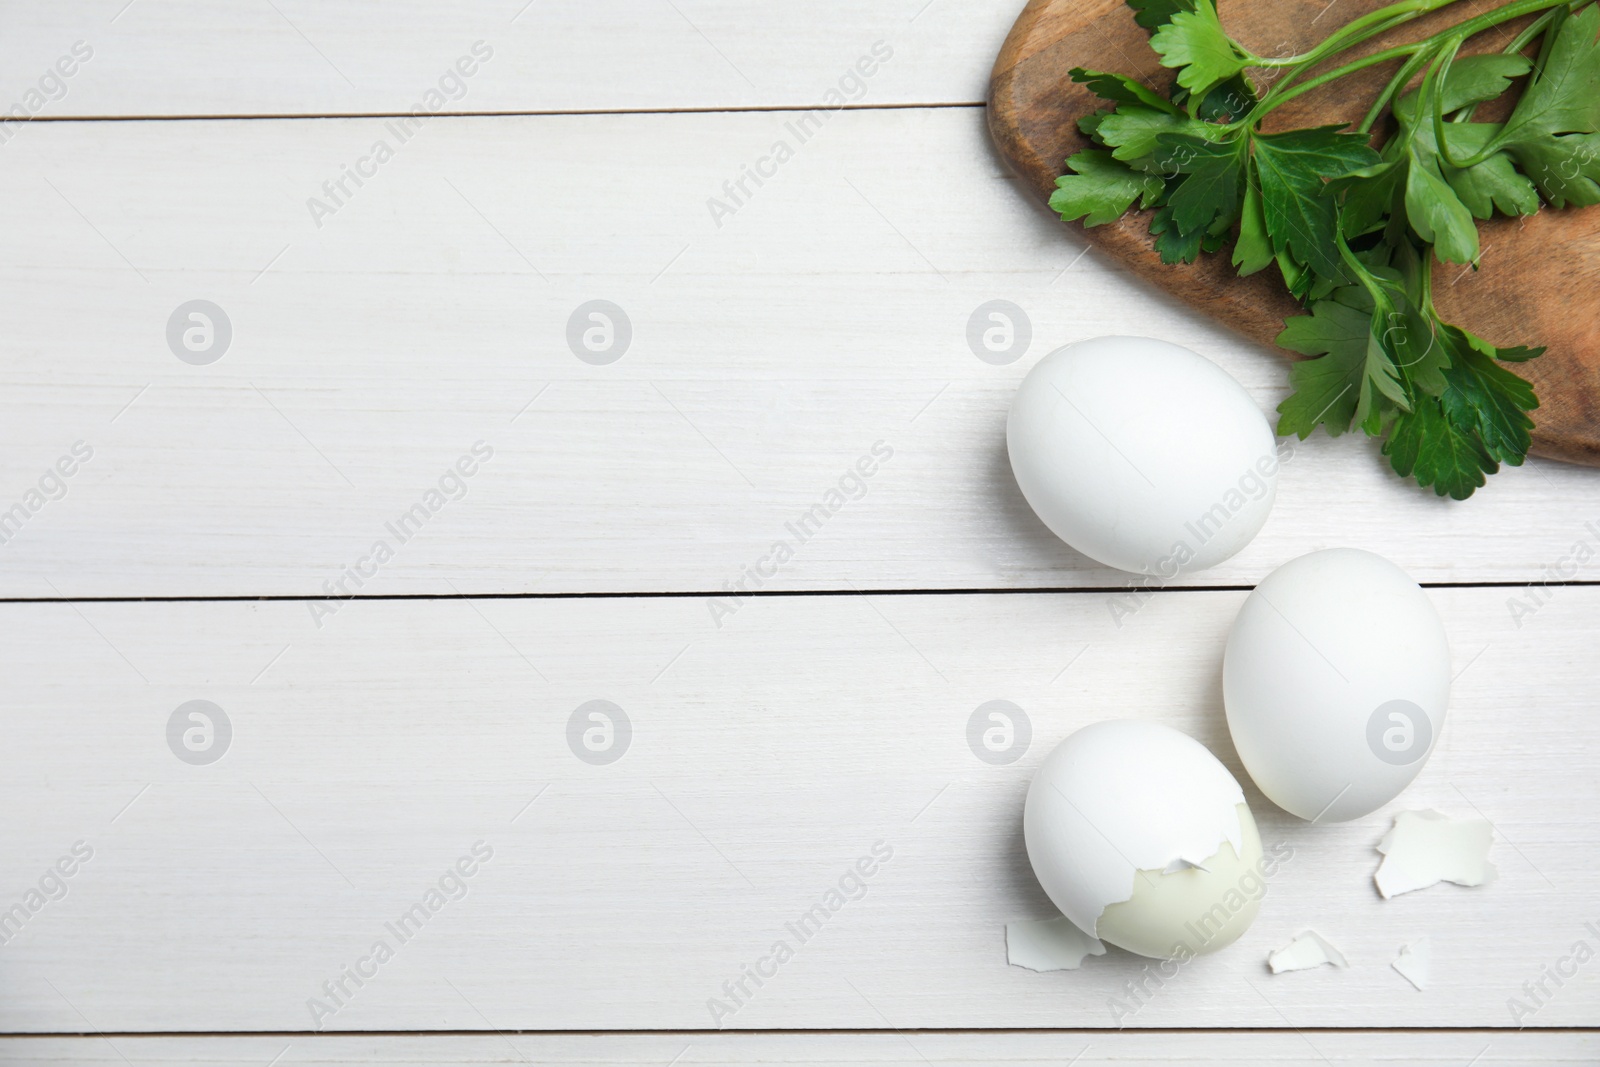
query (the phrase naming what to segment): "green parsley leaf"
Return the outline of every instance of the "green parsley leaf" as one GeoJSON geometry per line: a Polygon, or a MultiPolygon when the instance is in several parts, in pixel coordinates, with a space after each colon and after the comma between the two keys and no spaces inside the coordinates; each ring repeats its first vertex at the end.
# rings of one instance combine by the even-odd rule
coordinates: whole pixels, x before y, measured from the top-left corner
{"type": "Polygon", "coordinates": [[[1151,206],[1164,190],[1164,184],[1159,177],[1141,173],[1114,159],[1110,153],[1085,149],[1069,158],[1066,163],[1074,173],[1060,176],[1056,179],[1057,191],[1050,197],[1049,206],[1067,222],[1082,218],[1085,226],[1091,227],[1114,221],[1122,216],[1137,200],[1142,208],[1151,206]]]}
{"type": "Polygon", "coordinates": [[[1430,76],[1407,106],[1395,108],[1402,139],[1407,148],[1406,184],[1404,202],[1407,219],[1413,231],[1424,241],[1434,245],[1435,254],[1444,262],[1475,264],[1479,254],[1479,240],[1474,217],[1442,174],[1435,136],[1435,120],[1439,115],[1434,76],[1430,76]]]}
{"type": "Polygon", "coordinates": [[[1571,134],[1527,143],[1511,142],[1504,147],[1532,179],[1546,199],[1556,208],[1591,206],[1600,202],[1600,134],[1571,134]]]}
{"type": "Polygon", "coordinates": [[[1222,128],[1197,121],[1180,114],[1158,111],[1138,106],[1121,105],[1097,124],[1097,136],[1101,143],[1113,148],[1113,157],[1143,169],[1152,169],[1154,161],[1150,160],[1151,166],[1139,166],[1138,161],[1147,160],[1157,152],[1157,137],[1164,133],[1182,134],[1208,140],[1223,135],[1222,128]]]}
{"type": "MultiPolygon", "coordinates": [[[[1241,73],[1220,83],[1205,94],[1195,112],[1195,117],[1202,122],[1228,124],[1246,114],[1259,99],[1248,77],[1241,73]]],[[[1173,103],[1181,105],[1187,104],[1188,91],[1180,88],[1173,94],[1173,103]]]]}
{"type": "Polygon", "coordinates": [[[1479,254],[1479,239],[1473,215],[1440,173],[1437,160],[1425,157],[1414,144],[1407,173],[1405,200],[1406,213],[1411,226],[1420,238],[1434,245],[1434,251],[1441,261],[1463,264],[1475,263],[1479,254]]]}
{"type": "Polygon", "coordinates": [[[1259,191],[1253,182],[1247,181],[1240,217],[1240,229],[1231,261],[1241,276],[1247,276],[1258,272],[1273,262],[1275,257],[1262,208],[1259,191]]]}
{"type": "MultiPolygon", "coordinates": [[[[1476,261],[1477,233],[1468,234],[1462,210],[1477,218],[1489,219],[1496,209],[1507,215],[1530,215],[1539,209],[1539,196],[1532,182],[1516,170],[1510,155],[1498,150],[1469,168],[1452,166],[1439,155],[1432,110],[1426,93],[1412,91],[1398,100],[1393,110],[1401,131],[1398,141],[1407,144],[1407,167],[1406,209],[1415,230],[1424,240],[1437,241],[1441,260],[1462,263],[1476,261]],[[1437,181],[1448,183],[1448,190],[1439,190],[1437,181]]],[[[1502,127],[1495,123],[1443,123],[1452,158],[1463,161],[1481,154],[1502,127]]],[[[1479,56],[1472,59],[1513,58],[1497,56],[1479,56]]],[[[1457,68],[1452,66],[1449,78],[1454,78],[1457,68]]],[[[1452,92],[1447,78],[1446,93],[1452,92]]]]}
{"type": "Polygon", "coordinates": [[[1491,143],[1509,154],[1554,207],[1600,204],[1600,137],[1592,136],[1600,132],[1600,47],[1595,47],[1600,28],[1600,8],[1592,4],[1562,22],[1542,66],[1527,87],[1512,114],[1491,143]]]}
{"type": "Polygon", "coordinates": [[[1276,341],[1281,347],[1322,358],[1296,363],[1290,369],[1295,392],[1280,405],[1279,433],[1306,437],[1320,424],[1334,437],[1355,423],[1374,436],[1396,412],[1410,409],[1413,403],[1408,384],[1425,395],[1431,391],[1443,392],[1446,386],[1442,371],[1449,359],[1437,343],[1429,321],[1400,290],[1381,282],[1375,294],[1351,287],[1336,291],[1336,298],[1315,303],[1311,315],[1291,318],[1276,341]]]}
{"type": "Polygon", "coordinates": [[[1315,303],[1310,314],[1289,319],[1275,343],[1280,347],[1321,358],[1295,362],[1289,370],[1294,392],[1277,407],[1280,417],[1276,432],[1281,436],[1293,434],[1304,440],[1321,424],[1331,436],[1339,436],[1351,427],[1365,378],[1371,327],[1371,313],[1330,300],[1315,303]]]}
{"type": "Polygon", "coordinates": [[[1183,235],[1212,230],[1219,225],[1230,226],[1238,216],[1247,141],[1243,139],[1218,142],[1180,134],[1163,134],[1158,137],[1159,147],[1154,158],[1157,169],[1166,176],[1185,175],[1166,201],[1172,208],[1171,220],[1183,235]]]}
{"type": "MultiPolygon", "coordinates": [[[[1496,151],[1474,166],[1464,169],[1441,164],[1441,172],[1461,201],[1476,218],[1487,220],[1497,211],[1508,216],[1530,215],[1539,211],[1540,199],[1534,184],[1516,168],[1510,156],[1503,151],[1496,151]]],[[[1498,128],[1494,124],[1474,123],[1449,123],[1445,129],[1453,158],[1465,160],[1476,155],[1484,149],[1498,128]]],[[[1428,134],[1431,143],[1432,130],[1428,134]]]]}
{"type": "Polygon", "coordinates": [[[1459,58],[1455,60],[1445,78],[1441,93],[1442,110],[1447,114],[1468,106],[1498,98],[1510,88],[1512,79],[1528,73],[1533,64],[1526,56],[1492,53],[1459,58]]]}
{"type": "Polygon", "coordinates": [[[1433,487],[1438,495],[1463,500],[1485,484],[1485,473],[1495,473],[1499,466],[1487,453],[1475,434],[1447,418],[1440,399],[1430,397],[1417,404],[1414,410],[1398,415],[1382,449],[1395,471],[1403,477],[1414,476],[1420,485],[1433,487]]]}
{"type": "Polygon", "coordinates": [[[1413,351],[1415,322],[1388,290],[1383,290],[1375,305],[1369,324],[1369,331],[1365,354],[1364,372],[1353,420],[1370,436],[1379,435],[1391,406],[1408,409],[1412,404],[1401,378],[1399,364],[1421,362],[1413,351]]]}
{"type": "Polygon", "coordinates": [[[1600,94],[1594,91],[1600,80],[1600,49],[1596,49],[1596,39],[1600,34],[1600,8],[1591,4],[1564,21],[1556,33],[1553,46],[1514,110],[1501,135],[1510,143],[1541,135],[1596,131],[1600,126],[1600,94]]]}
{"type": "Polygon", "coordinates": [[[1121,75],[1081,68],[1074,68],[1068,73],[1074,82],[1086,85],[1094,94],[1102,99],[1119,104],[1141,105],[1150,109],[1176,115],[1180,113],[1180,109],[1151,89],[1134,79],[1121,75]]]}
{"type": "Polygon", "coordinates": [[[1156,30],[1170,21],[1173,16],[1181,12],[1190,12],[1194,10],[1194,0],[1127,0],[1128,5],[1135,13],[1135,20],[1141,27],[1151,30],[1156,30]]]}
{"type": "Polygon", "coordinates": [[[1533,423],[1527,412],[1539,406],[1530,383],[1498,364],[1493,356],[1503,351],[1459,327],[1441,323],[1438,332],[1440,347],[1449,352],[1449,363],[1442,373],[1447,385],[1439,396],[1414,396],[1410,411],[1398,413],[1383,450],[1399,475],[1415,476],[1420,485],[1432,486],[1439,495],[1463,500],[1484,484],[1485,476],[1498,472],[1500,464],[1521,465],[1530,445],[1533,423]]]}
{"type": "Polygon", "coordinates": [[[1155,246],[1165,264],[1193,263],[1199,256],[1205,237],[1204,231],[1195,231],[1186,234],[1173,223],[1173,207],[1164,204],[1153,216],[1150,226],[1150,233],[1156,237],[1155,246]]]}
{"type": "MultiPolygon", "coordinates": [[[[1496,348],[1484,342],[1480,343],[1474,338],[1474,343],[1479,343],[1482,350],[1501,362],[1525,362],[1543,355],[1546,350],[1543,346],[1534,347],[1518,345],[1518,346],[1496,348]]],[[[1468,334],[1469,338],[1473,335],[1468,334]]]]}
{"type": "Polygon", "coordinates": [[[1254,137],[1254,165],[1258,176],[1266,222],[1276,251],[1284,253],[1323,277],[1333,277],[1341,271],[1336,242],[1338,211],[1337,201],[1325,194],[1327,179],[1345,177],[1382,161],[1360,134],[1340,132],[1340,128],[1331,126],[1254,137]]]}
{"type": "MultiPolygon", "coordinates": [[[[1426,251],[1407,241],[1402,241],[1390,250],[1391,266],[1368,266],[1364,300],[1372,300],[1374,337],[1384,350],[1407,390],[1406,397],[1418,391],[1434,396],[1440,395],[1447,385],[1443,373],[1450,361],[1448,349],[1440,340],[1438,318],[1425,305],[1423,295],[1426,251]]],[[[1404,408],[1410,405],[1405,397],[1390,397],[1404,408]]]]}
{"type": "Polygon", "coordinates": [[[1162,66],[1178,69],[1177,83],[1191,93],[1190,106],[1191,113],[1212,88],[1240,73],[1247,65],[1246,57],[1223,29],[1212,0],[1195,0],[1192,10],[1175,12],[1156,32],[1151,39],[1151,47],[1162,56],[1162,66]]]}
{"type": "Polygon", "coordinates": [[[1381,162],[1328,182],[1326,194],[1339,201],[1340,230],[1346,238],[1354,238],[1384,229],[1392,216],[1403,213],[1403,182],[1406,156],[1397,139],[1385,146],[1381,162]]]}
{"type": "Polygon", "coordinates": [[[1473,427],[1486,452],[1497,461],[1514,466],[1521,464],[1530,446],[1533,422],[1526,412],[1539,407],[1532,386],[1518,375],[1498,365],[1473,342],[1478,340],[1459,328],[1445,325],[1442,332],[1454,350],[1453,364],[1445,373],[1449,384],[1441,397],[1445,415],[1453,425],[1473,427]]]}

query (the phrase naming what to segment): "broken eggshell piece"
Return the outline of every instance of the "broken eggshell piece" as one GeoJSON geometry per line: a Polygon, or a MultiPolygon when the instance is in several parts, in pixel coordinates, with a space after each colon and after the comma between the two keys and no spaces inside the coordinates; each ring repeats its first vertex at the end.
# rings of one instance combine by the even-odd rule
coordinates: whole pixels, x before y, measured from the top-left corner
{"type": "Polygon", "coordinates": [[[1327,964],[1340,968],[1348,968],[1348,962],[1340,950],[1316,932],[1308,930],[1299,935],[1285,947],[1269,954],[1268,966],[1273,974],[1311,969],[1327,964]]]}
{"type": "Polygon", "coordinates": [[[1393,827],[1376,846],[1384,858],[1374,875],[1374,882],[1380,894],[1386,899],[1448,881],[1464,886],[1479,886],[1495,880],[1496,868],[1487,860],[1493,841],[1493,827],[1486,819],[1455,820],[1433,810],[1399,812],[1395,817],[1393,827]]]}
{"type": "Polygon", "coordinates": [[[1029,787],[1024,814],[1025,841],[1031,865],[1050,900],[1081,930],[1126,950],[1156,958],[1185,958],[1218,950],[1237,939],[1255,918],[1264,889],[1260,836],[1236,779],[1201,743],[1175,729],[1148,722],[1114,720],[1089,725],[1067,738],[1046,758],[1029,787]]]}
{"type": "Polygon", "coordinates": [[[1431,981],[1431,943],[1429,938],[1424,937],[1416,941],[1402,946],[1396,959],[1391,963],[1391,967],[1401,975],[1419,991],[1425,990],[1431,981]]]}
{"type": "Polygon", "coordinates": [[[1005,928],[1008,964],[1040,972],[1079,969],[1087,957],[1104,955],[1106,950],[1103,944],[1081,930],[1064,917],[1059,916],[1051,919],[1034,921],[1020,920],[1007,923],[1005,928]]]}

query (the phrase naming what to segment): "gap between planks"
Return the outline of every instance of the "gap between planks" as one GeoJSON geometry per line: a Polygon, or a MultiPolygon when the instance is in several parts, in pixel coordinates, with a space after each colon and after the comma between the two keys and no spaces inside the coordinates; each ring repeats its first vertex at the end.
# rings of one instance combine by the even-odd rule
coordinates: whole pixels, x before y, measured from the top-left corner
{"type": "MultiPolygon", "coordinates": [[[[347,596],[280,594],[253,595],[165,596],[0,597],[0,604],[281,602],[408,601],[644,599],[701,599],[733,596],[773,599],[819,597],[884,596],[1074,595],[1116,593],[1120,587],[1075,586],[1034,588],[900,588],[880,589],[756,590],[733,594],[725,590],[554,592],[523,592],[371,594],[347,596]]],[[[1575,588],[1600,586],[1600,580],[1569,580],[1540,582],[1535,581],[1419,582],[1422,589],[1520,589],[1535,584],[1545,588],[1575,588]]],[[[1244,584],[1160,587],[1156,592],[1251,592],[1256,586],[1244,584]]],[[[1140,576],[1130,575],[1130,581],[1140,576]]]]}
{"type": "MultiPolygon", "coordinates": [[[[37,1040],[84,1038],[127,1039],[238,1038],[478,1037],[497,1033],[517,1036],[604,1037],[623,1035],[638,1037],[662,1036],[673,1037],[778,1037],[798,1035],[879,1036],[897,1034],[959,1035],[1050,1034],[1093,1036],[1111,1034],[1213,1034],[1230,1035],[1261,1034],[1281,1036],[1291,1029],[1282,1027],[1010,1027],[845,1028],[681,1029],[480,1029],[396,1030],[390,1029],[352,1030],[78,1031],[34,1032],[0,1031],[0,1040],[22,1039],[37,1040]]],[[[1371,1026],[1361,1027],[1295,1026],[1291,1032],[1321,1034],[1415,1034],[1419,1035],[1535,1033],[1540,1034],[1600,1034],[1600,1027],[1582,1026],[1495,1027],[1423,1026],[1371,1026]]]]}
{"type": "MultiPolygon", "coordinates": [[[[792,104],[774,105],[630,108],[445,111],[429,113],[428,118],[563,117],[690,114],[705,115],[754,113],[806,113],[817,110],[862,112],[911,110],[982,109],[988,107],[984,101],[946,101],[942,102],[909,102],[870,104],[848,104],[836,109],[819,105],[808,107],[792,104]]],[[[32,116],[22,121],[30,123],[59,124],[230,121],[404,119],[415,114],[406,110],[343,113],[268,113],[234,114],[222,113],[155,115],[96,115],[32,116]]]]}

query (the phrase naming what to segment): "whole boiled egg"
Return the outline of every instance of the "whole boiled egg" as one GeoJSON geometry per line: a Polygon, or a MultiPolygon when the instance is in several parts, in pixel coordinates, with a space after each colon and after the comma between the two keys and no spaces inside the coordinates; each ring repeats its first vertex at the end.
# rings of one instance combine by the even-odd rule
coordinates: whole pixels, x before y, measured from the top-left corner
{"type": "Polygon", "coordinates": [[[1219,949],[1239,938],[1257,914],[1272,861],[1264,860],[1258,830],[1236,779],[1202,744],[1182,732],[1156,723],[1114,719],[1086,726],[1062,741],[1044,761],[1030,785],[1025,805],[1024,834],[1029,861],[1048,897],[1075,926],[1105,941],[1144,956],[1184,959],[1219,949]]]}
{"type": "Polygon", "coordinates": [[[1270,800],[1296,816],[1313,821],[1345,821],[1368,814],[1395,798],[1417,776],[1443,729],[1451,676],[1450,652],[1444,625],[1426,593],[1397,565],[1369,551],[1338,547],[1298,557],[1275,570],[1247,597],[1227,639],[1223,676],[1226,716],[1235,747],[1250,776],[1270,800]]]}
{"type": "Polygon", "coordinates": [[[1259,533],[1273,505],[1279,461],[1274,434],[1261,410],[1237,381],[1202,356],[1178,345],[1148,338],[1104,337],[1068,345],[1045,356],[1025,377],[1012,404],[1007,423],[1008,455],[1021,492],[1046,526],[1079,552],[1113,568],[1171,579],[1181,572],[1213,566],[1237,553],[1259,533]]]}

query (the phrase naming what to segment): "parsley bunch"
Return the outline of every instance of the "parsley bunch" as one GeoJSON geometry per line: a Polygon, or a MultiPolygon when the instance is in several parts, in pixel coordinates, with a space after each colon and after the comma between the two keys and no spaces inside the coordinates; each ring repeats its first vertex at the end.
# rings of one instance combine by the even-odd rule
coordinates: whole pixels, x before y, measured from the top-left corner
{"type": "Polygon", "coordinates": [[[1049,204],[1065,218],[1099,226],[1136,209],[1154,209],[1149,228],[1164,262],[1191,262],[1232,242],[1232,263],[1243,276],[1275,265],[1289,290],[1310,312],[1288,320],[1277,344],[1315,358],[1292,365],[1293,394],[1279,406],[1278,434],[1306,437],[1320,425],[1333,437],[1355,427],[1384,440],[1382,449],[1397,472],[1454,499],[1465,499],[1503,464],[1520,465],[1528,449],[1536,398],[1530,384],[1506,366],[1535,358],[1543,348],[1501,347],[1441,320],[1432,301],[1434,260],[1477,267],[1480,250],[1476,220],[1600,202],[1600,12],[1593,0],[1514,0],[1420,41],[1392,47],[1310,76],[1329,59],[1455,0],[1403,0],[1355,18],[1304,55],[1258,57],[1226,33],[1211,0],[1126,0],[1175,81],[1165,94],[1123,75],[1075,68],[1071,75],[1109,105],[1078,122],[1096,147],[1073,154],[1049,204]],[[1399,67],[1359,124],[1263,133],[1262,120],[1286,101],[1366,67],[1399,60],[1399,67]],[[1479,33],[1531,14],[1537,17],[1498,53],[1459,57],[1463,44],[1479,33]],[[1474,122],[1479,106],[1521,88],[1506,122],[1474,122]],[[1393,135],[1375,149],[1371,130],[1387,110],[1395,119],[1393,135]]]}

